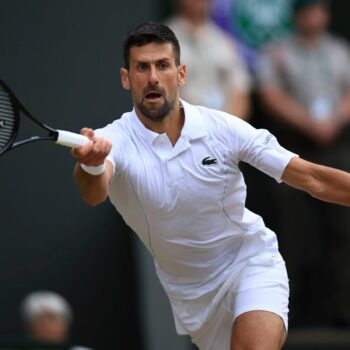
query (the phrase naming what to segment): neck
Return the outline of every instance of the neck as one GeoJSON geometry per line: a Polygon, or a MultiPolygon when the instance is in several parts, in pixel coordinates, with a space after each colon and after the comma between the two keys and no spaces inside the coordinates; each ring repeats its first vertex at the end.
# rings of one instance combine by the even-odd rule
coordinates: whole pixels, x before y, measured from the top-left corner
{"type": "Polygon", "coordinates": [[[206,21],[206,19],[205,18],[191,17],[193,18],[189,17],[188,18],[188,19],[191,24],[193,28],[200,28],[206,21]]]}
{"type": "Polygon", "coordinates": [[[299,33],[298,37],[300,42],[305,46],[308,47],[313,48],[318,46],[323,36],[321,33],[315,34],[313,34],[299,33]]]}
{"type": "Polygon", "coordinates": [[[192,30],[197,30],[201,28],[208,20],[209,19],[205,16],[199,15],[198,14],[182,13],[182,15],[181,16],[186,19],[192,30]]]}

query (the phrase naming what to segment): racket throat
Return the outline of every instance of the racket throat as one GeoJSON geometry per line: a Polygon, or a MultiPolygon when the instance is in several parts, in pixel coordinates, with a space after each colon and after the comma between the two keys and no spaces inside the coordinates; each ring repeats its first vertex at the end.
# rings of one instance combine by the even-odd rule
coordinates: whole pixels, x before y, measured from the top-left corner
{"type": "Polygon", "coordinates": [[[33,136],[27,139],[23,140],[13,143],[11,148],[19,147],[20,146],[25,144],[34,142],[39,141],[55,141],[57,140],[57,136],[55,135],[49,135],[47,136],[33,136]]]}

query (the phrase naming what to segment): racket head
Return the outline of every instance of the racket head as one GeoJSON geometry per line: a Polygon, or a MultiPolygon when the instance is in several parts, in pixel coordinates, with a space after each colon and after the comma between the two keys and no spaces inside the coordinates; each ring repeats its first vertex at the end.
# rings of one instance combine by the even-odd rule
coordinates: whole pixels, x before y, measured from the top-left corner
{"type": "Polygon", "coordinates": [[[9,88],[4,82],[0,80],[0,155],[6,152],[11,147],[15,140],[18,132],[20,119],[19,110],[19,105],[16,99],[13,94],[9,88]]]}

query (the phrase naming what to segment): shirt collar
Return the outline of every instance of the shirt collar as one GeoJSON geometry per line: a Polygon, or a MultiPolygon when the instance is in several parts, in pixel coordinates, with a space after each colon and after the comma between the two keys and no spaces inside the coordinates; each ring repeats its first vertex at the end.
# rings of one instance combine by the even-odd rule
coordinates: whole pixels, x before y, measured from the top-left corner
{"type": "Polygon", "coordinates": [[[203,137],[208,133],[205,126],[204,119],[199,110],[196,106],[190,104],[181,99],[181,104],[184,110],[185,117],[185,121],[182,130],[181,135],[186,137],[191,140],[203,137]]]}
{"type": "MultiPolygon", "coordinates": [[[[203,118],[198,108],[188,103],[181,99],[181,105],[184,110],[185,120],[184,125],[181,132],[181,136],[186,138],[188,140],[192,140],[204,137],[207,133],[203,118]]],[[[135,132],[140,136],[149,144],[153,144],[156,138],[159,137],[159,134],[146,128],[143,124],[139,119],[136,112],[134,107],[131,113],[131,118],[132,126],[135,132]]]]}

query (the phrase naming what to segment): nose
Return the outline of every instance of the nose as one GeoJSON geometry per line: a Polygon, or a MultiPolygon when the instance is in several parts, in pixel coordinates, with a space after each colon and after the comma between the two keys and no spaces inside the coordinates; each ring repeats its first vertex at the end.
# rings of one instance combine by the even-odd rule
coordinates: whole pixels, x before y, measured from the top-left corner
{"type": "Polygon", "coordinates": [[[150,70],[149,71],[149,84],[152,85],[157,84],[159,83],[158,78],[157,71],[155,66],[151,66],[150,70]]]}

